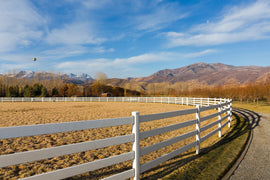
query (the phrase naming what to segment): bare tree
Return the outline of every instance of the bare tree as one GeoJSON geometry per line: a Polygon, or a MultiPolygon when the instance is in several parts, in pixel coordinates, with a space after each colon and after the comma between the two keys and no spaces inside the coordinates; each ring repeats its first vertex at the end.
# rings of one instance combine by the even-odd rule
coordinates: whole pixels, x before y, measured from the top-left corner
{"type": "Polygon", "coordinates": [[[101,72],[97,72],[95,75],[95,79],[97,83],[98,82],[100,84],[106,84],[107,79],[107,75],[105,73],[101,72]]]}

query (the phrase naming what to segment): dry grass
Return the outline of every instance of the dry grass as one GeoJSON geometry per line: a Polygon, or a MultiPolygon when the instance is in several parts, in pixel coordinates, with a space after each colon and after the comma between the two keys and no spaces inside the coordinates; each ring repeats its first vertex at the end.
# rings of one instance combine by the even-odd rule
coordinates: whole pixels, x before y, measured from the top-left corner
{"type": "MultiPolygon", "coordinates": [[[[192,107],[168,104],[125,103],[119,102],[66,102],[26,103],[0,103],[0,127],[24,125],[63,122],[110,118],[131,116],[131,111],[139,111],[141,115],[179,110],[183,109],[192,108],[192,107]]],[[[119,126],[109,128],[104,128],[46,135],[0,140],[0,154],[6,154],[56,146],[116,136],[131,134],[131,125],[119,126]]],[[[131,151],[132,147],[132,143],[128,143],[119,145],[68,155],[53,158],[4,168],[0,169],[0,179],[15,179],[76,165],[119,154],[131,151]]],[[[131,167],[131,161],[105,168],[74,177],[73,179],[97,179],[122,171],[131,167]]],[[[144,131],[193,119],[195,119],[195,114],[154,121],[146,123],[142,123],[140,127],[140,131],[144,131]]],[[[195,130],[195,126],[190,126],[185,128],[174,131],[143,140],[140,145],[143,147],[159,142],[190,131],[195,130]]],[[[188,139],[164,148],[144,156],[141,159],[141,163],[147,162],[163,155],[195,140],[195,136],[188,139]]],[[[202,149],[217,140],[217,136],[213,136],[202,145],[202,149]]],[[[162,167],[157,169],[143,174],[142,177],[151,177],[152,174],[156,174],[158,171],[162,171],[162,167]]],[[[213,112],[212,111],[202,112],[202,117],[213,112]]],[[[194,155],[194,153],[189,153],[185,157],[194,155]]],[[[205,133],[209,132],[217,127],[215,126],[205,133]]],[[[212,120],[203,123],[214,122],[212,120]]],[[[193,148],[188,152],[194,152],[193,148]]],[[[169,160],[166,164],[170,164],[169,160]]]]}

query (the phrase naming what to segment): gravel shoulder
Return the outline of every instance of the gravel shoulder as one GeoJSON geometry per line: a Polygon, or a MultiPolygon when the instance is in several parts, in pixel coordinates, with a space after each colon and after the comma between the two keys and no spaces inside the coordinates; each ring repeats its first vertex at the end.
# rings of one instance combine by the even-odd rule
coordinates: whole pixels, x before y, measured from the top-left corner
{"type": "Polygon", "coordinates": [[[250,142],[247,146],[247,152],[244,152],[244,155],[239,158],[239,163],[232,173],[229,179],[231,180],[235,180],[244,179],[242,180],[253,179],[251,180],[258,179],[263,180],[270,179],[270,139],[269,141],[270,133],[270,114],[264,113],[257,113],[244,109],[239,109],[238,112],[250,121],[251,126],[252,130],[250,142]]]}

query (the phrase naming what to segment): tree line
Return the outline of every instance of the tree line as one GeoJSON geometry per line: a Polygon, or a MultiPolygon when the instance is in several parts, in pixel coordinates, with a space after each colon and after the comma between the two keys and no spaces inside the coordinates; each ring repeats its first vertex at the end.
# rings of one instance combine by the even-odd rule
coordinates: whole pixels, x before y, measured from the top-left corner
{"type": "Polygon", "coordinates": [[[207,97],[219,97],[230,98],[236,101],[245,102],[250,102],[257,103],[260,101],[266,101],[270,102],[270,83],[250,83],[250,84],[230,86],[216,86],[208,87],[196,88],[191,90],[183,91],[182,94],[184,96],[207,97]]]}
{"type": "Polygon", "coordinates": [[[134,90],[126,89],[119,87],[106,85],[98,82],[96,82],[90,85],[80,86],[72,83],[65,83],[60,86],[54,87],[48,90],[48,88],[41,84],[36,83],[33,85],[29,85],[27,84],[23,86],[15,85],[9,85],[1,84],[0,82],[0,97],[66,97],[77,96],[94,97],[101,96],[102,93],[106,93],[111,95],[112,96],[139,96],[142,94],[139,92],[134,90]]]}

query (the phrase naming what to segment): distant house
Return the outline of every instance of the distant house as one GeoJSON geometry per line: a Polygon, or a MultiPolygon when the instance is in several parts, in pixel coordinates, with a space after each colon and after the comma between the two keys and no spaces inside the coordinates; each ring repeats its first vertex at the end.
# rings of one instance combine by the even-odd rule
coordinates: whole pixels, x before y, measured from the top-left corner
{"type": "Polygon", "coordinates": [[[111,94],[109,93],[103,93],[102,92],[101,97],[111,97],[111,94]]]}

